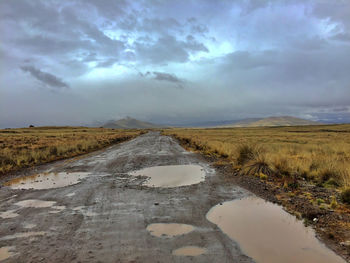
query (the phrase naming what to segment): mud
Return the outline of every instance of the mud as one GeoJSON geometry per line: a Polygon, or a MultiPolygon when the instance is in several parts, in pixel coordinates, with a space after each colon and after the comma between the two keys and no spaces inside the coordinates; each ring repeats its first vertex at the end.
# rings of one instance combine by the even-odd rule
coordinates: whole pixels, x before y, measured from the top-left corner
{"type": "Polygon", "coordinates": [[[41,189],[12,189],[7,186],[0,187],[0,211],[4,212],[13,210],[20,215],[13,218],[0,218],[0,238],[28,232],[24,223],[36,225],[32,232],[42,232],[46,234],[25,238],[1,239],[0,247],[8,247],[15,246],[14,253],[4,262],[161,262],[235,262],[246,263],[254,261],[242,252],[237,242],[231,239],[214,224],[205,219],[207,212],[218,203],[250,196],[249,192],[232,183],[228,183],[223,176],[216,174],[214,170],[203,157],[186,151],[173,139],[155,132],[150,132],[134,139],[85,156],[45,165],[3,177],[0,182],[1,185],[13,178],[45,173],[72,173],[77,172],[90,173],[80,183],[59,188],[41,189]],[[195,184],[170,188],[148,187],[143,176],[131,176],[130,172],[151,167],[169,165],[199,165],[205,174],[205,180],[195,184]],[[196,226],[194,231],[171,238],[161,238],[151,235],[146,228],[152,223],[175,223],[196,226]],[[196,256],[178,256],[173,254],[176,249],[191,246],[205,249],[205,254],[196,256]],[[54,209],[53,206],[64,206],[64,209],[54,209]],[[60,212],[51,214],[55,210],[60,212]]]}
{"type": "Polygon", "coordinates": [[[199,183],[205,179],[205,173],[202,167],[198,165],[170,165],[166,166],[158,166],[146,168],[138,171],[134,171],[129,174],[136,176],[144,176],[148,178],[144,185],[152,187],[176,187],[190,185],[199,183]]]}
{"type": "Polygon", "coordinates": [[[177,236],[187,234],[194,230],[194,227],[190,225],[185,224],[169,223],[155,223],[147,226],[147,230],[149,231],[151,235],[158,237],[164,237],[168,238],[177,236]]]}
{"type": "Polygon", "coordinates": [[[234,240],[237,241],[244,252],[258,263],[277,263],[281,262],[290,263],[298,262],[303,263],[309,263],[313,262],[322,263],[344,263],[346,262],[324,245],[316,238],[314,230],[309,227],[305,227],[302,222],[295,217],[283,210],[281,206],[266,201],[257,197],[249,197],[241,200],[230,201],[216,206],[209,211],[207,215],[208,220],[218,225],[221,230],[234,240]]]}

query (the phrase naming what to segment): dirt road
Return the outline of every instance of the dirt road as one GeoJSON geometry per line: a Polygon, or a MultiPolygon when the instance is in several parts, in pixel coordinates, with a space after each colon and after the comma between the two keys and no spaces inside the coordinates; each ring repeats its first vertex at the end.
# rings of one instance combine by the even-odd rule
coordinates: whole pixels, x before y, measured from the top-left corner
{"type": "Polygon", "coordinates": [[[4,215],[0,219],[0,247],[4,248],[2,257],[9,256],[4,262],[251,262],[253,261],[242,253],[236,244],[206,219],[206,213],[215,205],[226,200],[231,200],[249,195],[249,193],[241,188],[222,182],[219,176],[215,176],[215,172],[200,156],[186,151],[171,138],[152,131],[135,139],[86,156],[82,158],[59,162],[41,167],[32,173],[53,172],[89,172],[80,183],[59,188],[18,190],[7,187],[0,188],[0,211],[4,215]],[[177,165],[180,164],[198,164],[205,170],[205,181],[198,184],[173,188],[156,188],[143,186],[144,178],[131,176],[127,173],[142,168],[161,165],[177,165]],[[194,226],[194,230],[186,234],[168,238],[152,236],[146,227],[154,223],[181,223],[194,226]],[[205,249],[205,253],[194,257],[174,255],[174,250],[187,246],[195,246],[205,249]]]}

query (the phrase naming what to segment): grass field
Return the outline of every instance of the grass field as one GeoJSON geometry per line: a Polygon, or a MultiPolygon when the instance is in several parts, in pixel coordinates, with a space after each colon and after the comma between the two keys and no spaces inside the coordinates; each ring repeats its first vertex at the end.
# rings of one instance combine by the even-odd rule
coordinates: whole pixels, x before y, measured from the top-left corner
{"type": "Polygon", "coordinates": [[[350,186],[350,125],[324,125],[318,126],[276,127],[238,128],[196,129],[167,129],[163,131],[166,134],[175,136],[193,149],[209,155],[217,155],[225,158],[242,173],[259,176],[263,179],[269,177],[279,178],[285,181],[286,185],[291,184],[297,179],[302,179],[323,187],[331,187],[339,189],[344,189],[350,186]]]}
{"type": "Polygon", "coordinates": [[[52,161],[75,156],[102,148],[115,143],[127,140],[140,134],[140,130],[118,130],[99,128],[71,127],[34,127],[32,128],[10,129],[0,130],[0,174],[2,174],[22,168],[45,163],[52,161]]]}

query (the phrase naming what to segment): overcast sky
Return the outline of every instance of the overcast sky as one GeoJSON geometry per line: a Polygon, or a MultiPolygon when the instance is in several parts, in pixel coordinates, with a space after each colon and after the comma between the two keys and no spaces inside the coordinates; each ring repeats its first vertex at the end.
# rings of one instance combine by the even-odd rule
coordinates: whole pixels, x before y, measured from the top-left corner
{"type": "Polygon", "coordinates": [[[285,115],[290,115],[315,120],[350,121],[350,0],[258,0],[206,1],[176,0],[115,1],[99,0],[54,1],[48,0],[0,0],[0,127],[17,127],[30,125],[76,125],[131,116],[143,120],[161,123],[184,123],[285,115]]]}

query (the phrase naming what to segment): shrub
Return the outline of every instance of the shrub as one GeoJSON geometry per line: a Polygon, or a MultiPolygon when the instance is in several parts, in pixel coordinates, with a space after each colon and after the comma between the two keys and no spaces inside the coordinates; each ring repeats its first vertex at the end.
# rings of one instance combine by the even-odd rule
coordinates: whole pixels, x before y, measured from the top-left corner
{"type": "Polygon", "coordinates": [[[50,155],[57,156],[58,152],[58,150],[56,146],[52,146],[52,148],[51,146],[49,151],[50,155]]]}
{"type": "Polygon", "coordinates": [[[267,176],[271,176],[274,172],[267,161],[265,155],[261,154],[256,154],[252,157],[254,158],[251,160],[242,167],[241,173],[247,175],[252,175],[259,174],[257,175],[263,174],[267,176]]]}
{"type": "Polygon", "coordinates": [[[321,186],[340,186],[341,184],[341,177],[337,169],[332,167],[328,167],[320,171],[318,178],[318,185],[321,186]]]}
{"type": "Polygon", "coordinates": [[[335,196],[332,196],[331,199],[330,207],[333,209],[335,209],[338,205],[338,203],[335,196]]]}
{"type": "Polygon", "coordinates": [[[276,174],[281,175],[285,175],[289,176],[290,174],[290,167],[286,158],[277,158],[274,163],[274,167],[275,167],[276,174]]]}
{"type": "Polygon", "coordinates": [[[350,204],[350,188],[347,188],[343,190],[341,194],[341,198],[342,202],[347,203],[345,204],[350,204]]]}
{"type": "Polygon", "coordinates": [[[259,176],[261,180],[267,180],[268,178],[268,176],[266,174],[262,173],[260,173],[259,176]]]}
{"type": "Polygon", "coordinates": [[[239,145],[237,150],[238,152],[237,163],[241,165],[249,161],[250,160],[254,159],[254,155],[256,155],[257,154],[256,147],[253,146],[248,144],[241,144],[243,145],[239,145]]]}

